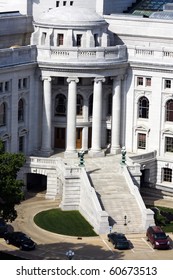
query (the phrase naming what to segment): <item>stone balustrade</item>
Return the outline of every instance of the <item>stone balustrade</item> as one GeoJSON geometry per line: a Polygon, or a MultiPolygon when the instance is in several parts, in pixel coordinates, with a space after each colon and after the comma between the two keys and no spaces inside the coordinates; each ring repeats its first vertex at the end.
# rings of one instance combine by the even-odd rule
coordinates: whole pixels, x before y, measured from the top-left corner
{"type": "Polygon", "coordinates": [[[126,46],[124,45],[121,46],[117,45],[119,46],[110,47],[102,48],[104,47],[86,48],[79,48],[75,47],[71,48],[63,48],[51,47],[50,49],[46,49],[42,47],[38,47],[38,59],[41,61],[49,61],[52,63],[56,61],[60,62],[60,63],[68,61],[68,63],[72,63],[75,62],[79,63],[84,61],[91,62],[102,62],[104,63],[112,61],[117,62],[126,61],[127,59],[127,55],[126,46]]]}
{"type": "Polygon", "coordinates": [[[14,46],[14,47],[2,49],[0,51],[0,67],[7,66],[19,65],[22,64],[34,62],[36,61],[36,47],[34,46],[21,46],[23,47],[18,46],[14,46]]]}
{"type": "Polygon", "coordinates": [[[62,159],[60,158],[46,158],[42,157],[44,158],[38,157],[28,157],[26,160],[26,166],[30,166],[32,168],[46,168],[50,169],[51,168],[56,169],[56,167],[59,167],[62,171],[66,170],[64,168],[64,164],[62,159]]]}
{"type": "Polygon", "coordinates": [[[169,59],[173,57],[173,50],[171,47],[170,49],[164,48],[158,49],[148,47],[134,46],[130,46],[129,45],[128,50],[129,59],[133,59],[134,61],[134,57],[137,60],[150,60],[152,57],[153,61],[157,61],[161,62],[161,61],[165,62],[169,59]]]}
{"type": "Polygon", "coordinates": [[[134,196],[134,199],[135,197],[137,204],[138,202],[139,209],[142,215],[142,220],[143,226],[146,230],[150,225],[154,225],[155,224],[154,219],[154,213],[151,209],[147,209],[141,196],[138,188],[133,182],[129,172],[127,166],[124,165],[123,168],[123,173],[125,177],[127,183],[130,191],[134,196]]]}

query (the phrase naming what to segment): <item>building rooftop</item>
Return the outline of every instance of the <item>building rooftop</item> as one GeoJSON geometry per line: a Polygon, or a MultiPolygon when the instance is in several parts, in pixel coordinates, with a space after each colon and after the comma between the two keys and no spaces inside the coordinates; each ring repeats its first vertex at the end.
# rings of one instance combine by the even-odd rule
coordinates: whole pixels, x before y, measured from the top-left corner
{"type": "Polygon", "coordinates": [[[173,3],[173,0],[139,0],[130,7],[128,9],[125,13],[129,13],[134,15],[138,15],[149,17],[153,12],[157,12],[160,11],[160,12],[164,10],[164,6],[169,3],[173,3]]]}
{"type": "Polygon", "coordinates": [[[106,22],[103,17],[97,14],[94,10],[85,8],[79,8],[71,6],[69,7],[60,7],[51,9],[47,12],[45,12],[37,19],[37,23],[39,24],[55,26],[63,26],[90,25],[94,25],[106,24],[106,22]]]}

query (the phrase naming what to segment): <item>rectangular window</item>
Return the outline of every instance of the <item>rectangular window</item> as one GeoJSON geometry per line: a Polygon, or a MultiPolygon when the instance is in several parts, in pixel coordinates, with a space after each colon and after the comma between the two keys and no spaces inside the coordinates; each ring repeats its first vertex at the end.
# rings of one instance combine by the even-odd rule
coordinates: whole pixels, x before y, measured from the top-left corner
{"type": "Polygon", "coordinates": [[[45,45],[47,33],[45,32],[42,33],[41,41],[41,45],[45,45]]]}
{"type": "Polygon", "coordinates": [[[67,1],[63,1],[63,6],[66,6],[67,1]]]}
{"type": "Polygon", "coordinates": [[[22,89],[22,79],[19,79],[18,82],[18,89],[22,89]]]}
{"type": "Polygon", "coordinates": [[[76,39],[76,46],[79,47],[81,46],[82,38],[82,34],[77,34],[76,39]]]}
{"type": "Polygon", "coordinates": [[[138,139],[137,148],[140,149],[146,149],[146,134],[140,133],[138,133],[138,139]]]}
{"type": "Polygon", "coordinates": [[[151,85],[151,78],[146,78],[146,87],[150,87],[151,85]]]}
{"type": "Polygon", "coordinates": [[[11,87],[11,82],[9,81],[4,81],[6,82],[1,82],[0,85],[0,93],[6,93],[10,92],[11,88],[10,85],[11,87]]]}
{"type": "Polygon", "coordinates": [[[171,87],[171,80],[165,79],[164,84],[164,88],[166,89],[170,89],[171,87]]]}
{"type": "Polygon", "coordinates": [[[173,138],[171,137],[165,137],[165,151],[168,152],[173,152],[173,138]]]}
{"type": "Polygon", "coordinates": [[[0,86],[0,91],[2,94],[3,90],[3,83],[1,81],[0,86]]]}
{"type": "Polygon", "coordinates": [[[9,82],[7,80],[5,83],[5,92],[9,92],[10,87],[9,86],[9,82]]]}
{"type": "Polygon", "coordinates": [[[73,1],[70,1],[70,6],[73,6],[73,1]]]}
{"type": "Polygon", "coordinates": [[[24,152],[24,136],[20,136],[19,139],[19,152],[24,152]]]}
{"type": "Polygon", "coordinates": [[[56,7],[59,7],[59,1],[56,1],[56,7]]]}
{"type": "Polygon", "coordinates": [[[163,168],[163,181],[168,182],[172,182],[172,169],[168,168],[163,168]]]}
{"type": "Polygon", "coordinates": [[[137,86],[143,86],[143,77],[137,77],[137,86]]]}
{"type": "Polygon", "coordinates": [[[23,81],[23,88],[26,89],[27,87],[27,83],[28,79],[26,78],[24,78],[23,81]]]}
{"type": "Polygon", "coordinates": [[[28,82],[29,78],[22,78],[24,79],[19,79],[18,82],[18,89],[20,90],[29,88],[28,87],[28,82]]]}
{"type": "Polygon", "coordinates": [[[59,46],[63,45],[64,38],[64,34],[58,34],[57,42],[57,46],[59,46]]]}
{"type": "Polygon", "coordinates": [[[94,38],[95,46],[96,47],[100,45],[99,42],[99,38],[98,34],[94,34],[94,38]]]}

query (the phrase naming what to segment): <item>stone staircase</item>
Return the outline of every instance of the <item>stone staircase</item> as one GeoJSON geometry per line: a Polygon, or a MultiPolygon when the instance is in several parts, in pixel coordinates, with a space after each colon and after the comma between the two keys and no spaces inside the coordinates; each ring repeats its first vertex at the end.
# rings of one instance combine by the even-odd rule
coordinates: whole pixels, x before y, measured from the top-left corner
{"type": "Polygon", "coordinates": [[[142,224],[142,216],[135,198],[130,192],[124,176],[122,171],[122,167],[120,163],[120,157],[109,155],[103,158],[97,158],[86,160],[86,170],[90,179],[91,183],[95,189],[103,209],[108,213],[109,217],[109,222],[111,226],[113,226],[112,230],[121,232],[126,233],[139,233],[144,232],[142,224]]]}

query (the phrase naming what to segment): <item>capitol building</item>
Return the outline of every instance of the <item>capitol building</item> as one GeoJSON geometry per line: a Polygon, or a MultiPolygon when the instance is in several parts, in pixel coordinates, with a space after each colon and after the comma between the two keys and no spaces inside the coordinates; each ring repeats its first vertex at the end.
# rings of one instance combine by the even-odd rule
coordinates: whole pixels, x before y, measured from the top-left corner
{"type": "Polygon", "coordinates": [[[102,209],[96,195],[89,183],[85,169],[78,166],[65,164],[63,159],[77,158],[80,151],[84,152],[88,159],[120,156],[123,150],[126,154],[126,161],[124,175],[131,191],[136,187],[134,197],[138,202],[143,223],[139,230],[145,230],[148,225],[153,223],[153,213],[144,207],[140,194],[140,190],[143,186],[173,193],[173,27],[173,1],[95,0],[84,1],[80,0],[67,1],[43,0],[16,0],[14,5],[11,0],[0,1],[0,137],[3,142],[5,151],[14,153],[23,152],[27,158],[25,167],[20,171],[19,176],[25,181],[26,189],[34,180],[43,182],[46,186],[46,198],[54,199],[59,192],[62,196],[61,209],[79,209],[94,227],[98,233],[107,232],[109,213],[102,209]],[[74,179],[80,190],[77,203],[73,191],[74,179]],[[57,157],[60,151],[62,157],[57,157]]]}

